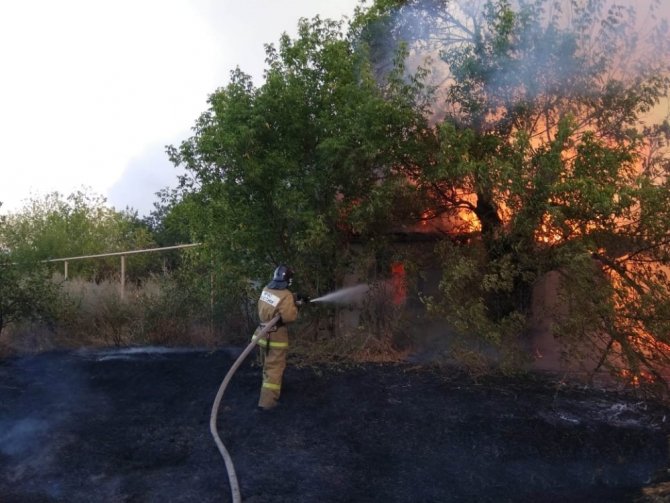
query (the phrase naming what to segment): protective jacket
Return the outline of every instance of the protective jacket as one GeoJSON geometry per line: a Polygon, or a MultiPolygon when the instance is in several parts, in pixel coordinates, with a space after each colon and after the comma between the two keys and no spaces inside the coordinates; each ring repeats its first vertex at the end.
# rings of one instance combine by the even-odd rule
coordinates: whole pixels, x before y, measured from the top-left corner
{"type": "Polygon", "coordinates": [[[261,347],[261,354],[263,362],[263,378],[258,406],[265,409],[273,408],[277,405],[281,392],[282,379],[285,368],[289,342],[287,325],[295,321],[298,315],[298,310],[292,293],[287,289],[281,289],[271,288],[272,283],[264,288],[258,302],[258,312],[261,325],[256,332],[257,333],[261,330],[264,324],[268,322],[277,315],[281,317],[280,321],[268,334],[267,338],[258,340],[257,344],[261,347]]]}

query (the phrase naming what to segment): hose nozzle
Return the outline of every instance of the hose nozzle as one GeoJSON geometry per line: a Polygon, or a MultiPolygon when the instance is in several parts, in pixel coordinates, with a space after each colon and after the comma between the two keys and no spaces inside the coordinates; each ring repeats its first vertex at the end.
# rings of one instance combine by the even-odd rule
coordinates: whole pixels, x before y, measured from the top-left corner
{"type": "Polygon", "coordinates": [[[304,294],[299,293],[295,295],[297,296],[295,301],[296,305],[301,306],[310,302],[312,302],[311,301],[310,297],[304,294]]]}

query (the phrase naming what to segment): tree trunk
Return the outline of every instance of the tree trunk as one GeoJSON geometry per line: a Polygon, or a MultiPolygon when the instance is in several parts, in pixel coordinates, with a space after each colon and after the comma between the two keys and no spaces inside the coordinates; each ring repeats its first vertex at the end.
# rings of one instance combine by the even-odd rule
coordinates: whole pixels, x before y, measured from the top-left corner
{"type": "Polygon", "coordinates": [[[517,248],[514,244],[519,244],[524,241],[523,237],[516,239],[504,232],[503,223],[497,212],[497,208],[491,197],[481,192],[477,194],[477,201],[475,212],[481,224],[483,243],[486,251],[488,264],[496,263],[506,256],[511,256],[511,266],[516,268],[513,288],[511,292],[499,291],[492,291],[485,294],[485,301],[489,317],[493,321],[499,321],[515,311],[527,312],[530,306],[532,286],[529,282],[522,279],[519,273],[523,265],[517,248]]]}

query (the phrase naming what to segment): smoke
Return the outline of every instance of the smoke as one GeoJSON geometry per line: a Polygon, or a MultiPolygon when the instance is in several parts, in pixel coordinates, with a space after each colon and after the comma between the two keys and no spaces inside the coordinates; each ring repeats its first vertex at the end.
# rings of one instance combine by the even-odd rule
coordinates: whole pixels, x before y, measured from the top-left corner
{"type": "MultiPolygon", "coordinates": [[[[14,482],[26,479],[35,479],[38,474],[50,473],[56,469],[58,465],[57,459],[60,449],[72,441],[56,434],[63,423],[63,418],[55,415],[49,417],[43,416],[37,411],[30,416],[18,418],[12,418],[0,422],[0,429],[4,432],[0,436],[0,454],[12,460],[11,468],[0,477],[10,482],[14,482]]],[[[50,491],[51,487],[48,483],[44,490],[50,491]]]]}
{"type": "Polygon", "coordinates": [[[9,456],[22,458],[31,453],[35,452],[39,446],[46,440],[51,429],[51,422],[43,419],[32,417],[27,417],[14,422],[4,421],[0,423],[0,430],[4,433],[0,433],[0,453],[9,456]]]}
{"type": "Polygon", "coordinates": [[[459,111],[450,92],[455,81],[450,64],[461,65],[474,49],[487,51],[488,55],[480,71],[486,77],[482,88],[467,88],[467,93],[479,93],[479,99],[487,100],[489,111],[499,107],[509,109],[548,96],[570,100],[571,96],[588,96],[599,91],[593,88],[593,68],[597,65],[608,78],[630,83],[641,77],[657,74],[670,68],[670,39],[668,35],[668,20],[670,16],[670,2],[658,0],[543,1],[540,6],[528,0],[510,0],[510,6],[519,14],[511,49],[499,52],[494,35],[487,31],[485,19],[489,2],[458,0],[443,2],[435,0],[416,0],[408,2],[390,13],[387,23],[390,29],[380,31],[373,43],[373,54],[377,61],[379,71],[389,68],[399,42],[407,43],[409,50],[406,73],[413,74],[420,65],[428,71],[427,83],[437,89],[433,108],[434,120],[440,120],[447,114],[456,115],[459,111]]]}
{"type": "Polygon", "coordinates": [[[11,371],[17,380],[30,380],[26,385],[30,388],[30,392],[19,395],[8,404],[0,419],[0,455],[9,459],[11,468],[0,475],[0,481],[12,483],[30,480],[33,486],[54,497],[58,497],[59,488],[50,475],[62,469],[60,458],[63,449],[78,440],[76,431],[63,432],[63,426],[71,423],[74,415],[91,413],[89,408],[94,407],[99,412],[106,410],[108,404],[92,394],[86,381],[73,361],[65,359],[56,362],[46,355],[20,361],[11,371]]]}

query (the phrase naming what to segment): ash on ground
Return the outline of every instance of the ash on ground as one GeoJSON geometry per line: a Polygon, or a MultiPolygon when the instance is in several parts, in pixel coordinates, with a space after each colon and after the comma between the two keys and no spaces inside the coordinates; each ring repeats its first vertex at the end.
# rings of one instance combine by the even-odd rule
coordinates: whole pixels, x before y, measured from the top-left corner
{"type": "MultiPolygon", "coordinates": [[[[227,390],[219,414],[219,432],[234,461],[244,502],[594,502],[663,501],[667,479],[670,412],[664,405],[623,394],[559,385],[546,375],[522,378],[496,377],[474,382],[456,371],[407,364],[365,365],[345,368],[287,368],[281,407],[267,414],[255,409],[261,373],[251,357],[237,372],[227,390]]],[[[233,350],[212,352],[160,350],[56,353],[0,361],[0,502],[216,502],[232,500],[225,466],[208,429],[211,408],[218,386],[239,352],[233,350]]]]}

